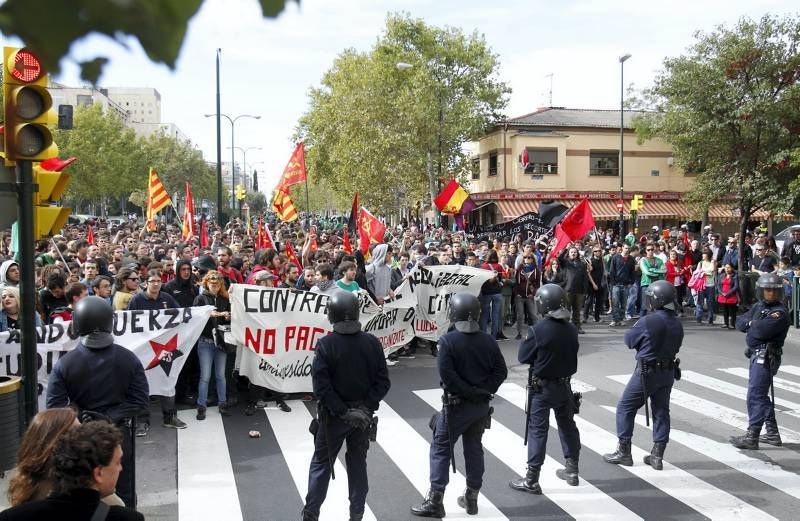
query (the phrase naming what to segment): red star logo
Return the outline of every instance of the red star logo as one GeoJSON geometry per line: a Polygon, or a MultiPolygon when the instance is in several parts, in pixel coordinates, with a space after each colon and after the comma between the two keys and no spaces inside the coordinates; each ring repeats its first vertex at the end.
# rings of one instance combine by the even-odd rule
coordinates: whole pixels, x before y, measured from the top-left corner
{"type": "Polygon", "coordinates": [[[183,353],[177,349],[177,342],[178,336],[177,334],[163,344],[153,341],[149,341],[154,352],[154,358],[145,369],[148,370],[160,365],[167,375],[169,375],[173,361],[177,358],[183,356],[183,353]]]}

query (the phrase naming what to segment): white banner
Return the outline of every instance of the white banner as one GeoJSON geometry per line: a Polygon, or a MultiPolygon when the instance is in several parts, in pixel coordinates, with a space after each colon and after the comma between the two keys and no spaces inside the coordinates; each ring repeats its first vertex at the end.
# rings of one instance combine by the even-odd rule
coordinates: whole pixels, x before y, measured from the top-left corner
{"type": "MultiPolygon", "coordinates": [[[[249,378],[254,384],[284,393],[307,392],[312,390],[310,375],[316,342],[331,331],[331,326],[327,318],[328,295],[282,288],[267,288],[249,285],[232,285],[230,293],[232,316],[232,334],[238,344],[242,346],[239,361],[240,374],[249,378]]],[[[413,339],[413,309],[386,309],[382,311],[365,291],[358,295],[361,305],[361,321],[363,330],[372,334],[380,340],[387,355],[413,339]]]]}
{"type": "Polygon", "coordinates": [[[493,271],[458,265],[422,266],[418,265],[412,269],[407,278],[395,291],[395,300],[384,305],[385,308],[397,308],[402,309],[412,307],[416,310],[414,322],[415,334],[419,338],[435,341],[445,333],[449,324],[447,316],[447,305],[453,293],[464,292],[478,296],[484,282],[494,276],[493,271]]]}
{"type": "MultiPolygon", "coordinates": [[[[144,367],[151,395],[174,396],[175,384],[189,353],[196,343],[211,313],[213,306],[176,309],[120,311],[115,312],[114,331],[115,343],[134,352],[144,367]]],[[[79,340],[70,338],[67,333],[68,322],[37,327],[37,348],[39,408],[44,410],[48,380],[56,361],[62,356],[77,346],[79,340]]],[[[0,374],[20,376],[20,331],[12,330],[0,333],[0,374]]]]}

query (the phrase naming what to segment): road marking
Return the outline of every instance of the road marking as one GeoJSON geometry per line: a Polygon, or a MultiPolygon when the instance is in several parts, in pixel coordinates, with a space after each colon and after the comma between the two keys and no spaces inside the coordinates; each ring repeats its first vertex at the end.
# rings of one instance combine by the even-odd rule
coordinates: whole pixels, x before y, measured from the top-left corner
{"type": "Polygon", "coordinates": [[[588,383],[578,380],[573,377],[570,382],[573,392],[587,393],[588,392],[596,391],[597,389],[596,387],[588,383]]]}
{"type": "MultiPolygon", "coordinates": [[[[564,467],[551,457],[546,455],[541,471],[539,481],[545,496],[557,505],[576,520],[600,520],[605,519],[636,520],[643,519],[581,477],[578,487],[570,486],[555,476],[555,470],[564,467]]],[[[491,428],[485,431],[483,437],[483,446],[519,476],[519,469],[524,468],[527,461],[527,451],[523,438],[493,419],[491,428]]],[[[441,406],[441,389],[417,390],[413,392],[436,410],[441,406]]],[[[556,428],[555,420],[551,420],[551,427],[556,428]]]]}
{"type": "MultiPolygon", "coordinates": [[[[716,420],[742,431],[746,431],[749,425],[747,414],[679,390],[673,387],[670,397],[670,403],[716,420]]],[[[780,426],[780,434],[785,442],[800,443],[800,433],[780,426]]],[[[630,375],[613,375],[607,377],[625,386],[628,382],[630,375]]]]}
{"type": "MultiPolygon", "coordinates": [[[[303,501],[308,491],[308,473],[314,450],[314,440],[308,429],[312,416],[301,400],[286,401],[291,408],[291,412],[287,413],[272,408],[263,410],[267,416],[297,489],[303,501]]],[[[322,505],[319,520],[338,521],[349,518],[349,506],[346,470],[337,457],[334,468],[337,478],[330,480],[327,497],[322,505]]],[[[376,517],[366,504],[364,518],[374,521],[376,517]]]]}
{"type": "Polygon", "coordinates": [[[780,370],[785,372],[796,376],[800,376],[800,366],[788,365],[781,365],[780,370]]]}
{"type": "Polygon", "coordinates": [[[178,430],[178,518],[196,521],[217,521],[221,519],[232,521],[239,521],[243,518],[222,420],[216,408],[209,408],[205,421],[196,421],[194,410],[178,411],[181,420],[187,423],[188,428],[178,430]]]}
{"type": "MultiPolygon", "coordinates": [[[[775,518],[724,491],[665,461],[663,471],[657,471],[638,462],[649,452],[632,445],[632,455],[637,463],[633,467],[620,466],[618,467],[633,474],[711,519],[742,519],[753,520],[757,519],[770,520],[775,518]]],[[[591,450],[601,454],[605,451],[613,450],[617,443],[616,436],[575,415],[575,420],[581,433],[582,444],[591,450]]],[[[497,394],[524,411],[525,404],[525,391],[521,386],[514,384],[503,384],[497,394]]]]}
{"type": "MultiPolygon", "coordinates": [[[[746,400],[748,391],[747,387],[736,385],[723,380],[708,376],[689,370],[682,371],[683,379],[689,382],[741,400],[746,400]]],[[[789,401],[776,396],[775,400],[776,404],[776,411],[781,412],[795,416],[800,416],[800,403],[789,401]]]]}
{"type": "MultiPolygon", "coordinates": [[[[703,455],[711,458],[723,464],[796,498],[800,498],[800,481],[797,474],[783,470],[780,466],[767,461],[749,457],[729,444],[720,442],[692,433],[673,428],[670,429],[670,441],[675,441],[703,455]]],[[[647,427],[644,415],[636,414],[636,423],[652,431],[652,427],[647,427]]],[[[613,414],[617,413],[615,407],[602,406],[602,408],[613,414]]]]}
{"type": "MultiPolygon", "coordinates": [[[[382,448],[423,497],[427,494],[430,481],[429,472],[429,443],[395,411],[385,402],[381,402],[378,412],[379,426],[377,440],[382,448]]],[[[464,509],[457,505],[457,497],[466,487],[466,479],[460,471],[455,474],[448,470],[450,478],[448,488],[451,492],[444,494],[444,505],[448,520],[455,519],[468,520],[477,519],[507,521],[507,519],[498,508],[489,501],[484,494],[478,494],[479,513],[475,516],[468,515],[464,509]]],[[[398,516],[403,518],[410,517],[411,513],[398,516]]]]}
{"type": "MultiPolygon", "coordinates": [[[[788,391],[794,393],[800,394],[800,384],[791,380],[786,379],[775,376],[773,379],[773,383],[775,388],[788,391]]],[[[749,372],[747,368],[739,367],[733,367],[731,368],[719,368],[718,370],[732,375],[746,379],[749,379],[749,372]]]]}

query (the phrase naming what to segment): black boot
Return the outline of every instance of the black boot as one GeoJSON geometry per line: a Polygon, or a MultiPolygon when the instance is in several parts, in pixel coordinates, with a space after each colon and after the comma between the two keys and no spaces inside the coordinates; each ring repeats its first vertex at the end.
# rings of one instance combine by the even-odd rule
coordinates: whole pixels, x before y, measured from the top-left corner
{"type": "Polygon", "coordinates": [[[509,483],[510,488],[515,490],[522,491],[534,494],[542,494],[541,488],[538,482],[539,480],[540,468],[536,467],[532,467],[528,466],[525,477],[514,480],[509,483]]]}
{"type": "Polygon", "coordinates": [[[463,495],[458,497],[457,500],[458,505],[466,510],[467,514],[472,515],[476,515],[478,512],[478,507],[477,503],[479,491],[476,489],[472,489],[467,487],[463,495]]]}
{"type": "Polygon", "coordinates": [[[577,486],[579,482],[578,475],[578,458],[565,458],[565,468],[559,469],[556,472],[556,476],[560,479],[564,480],[571,486],[577,486]]]}
{"type": "Polygon", "coordinates": [[[319,517],[317,514],[314,514],[304,509],[303,508],[301,521],[318,521],[319,517]]]}
{"type": "Polygon", "coordinates": [[[356,513],[350,513],[349,520],[350,521],[362,521],[364,513],[363,512],[355,514],[356,513]]]}
{"type": "Polygon", "coordinates": [[[652,447],[650,455],[644,456],[644,463],[651,466],[655,470],[663,470],[663,454],[667,443],[659,442],[655,442],[652,447]]]}
{"type": "Polygon", "coordinates": [[[782,441],[779,432],[776,420],[767,420],[764,425],[766,432],[764,435],[759,436],[759,440],[760,442],[779,447],[782,446],[782,441]]]}
{"type": "Polygon", "coordinates": [[[633,462],[631,454],[631,442],[627,441],[619,440],[616,452],[608,454],[604,454],[603,458],[606,463],[617,464],[625,466],[632,466],[633,462]]]}
{"type": "Polygon", "coordinates": [[[731,444],[740,449],[751,450],[758,450],[759,446],[759,436],[760,430],[750,426],[744,436],[732,437],[729,440],[731,444]]]}
{"type": "Polygon", "coordinates": [[[445,511],[443,503],[443,498],[444,492],[438,492],[430,489],[424,502],[418,506],[412,506],[410,510],[412,514],[420,517],[439,518],[445,517],[445,511]]]}

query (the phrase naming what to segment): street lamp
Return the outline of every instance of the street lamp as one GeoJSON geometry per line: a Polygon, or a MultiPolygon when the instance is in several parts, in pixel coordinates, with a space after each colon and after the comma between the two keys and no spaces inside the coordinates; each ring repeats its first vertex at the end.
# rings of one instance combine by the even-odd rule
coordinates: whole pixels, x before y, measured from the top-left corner
{"type": "MultiPolygon", "coordinates": [[[[225,147],[229,149],[233,148],[240,151],[243,155],[243,176],[246,182],[247,169],[248,164],[246,160],[246,155],[249,150],[263,150],[263,147],[246,147],[244,148],[236,146],[238,147],[225,147]]],[[[248,183],[244,182],[245,186],[248,183]]]]}
{"type": "MultiPolygon", "coordinates": [[[[235,201],[235,163],[234,156],[235,152],[234,147],[235,146],[234,139],[234,130],[236,121],[241,118],[246,118],[259,119],[262,117],[258,115],[243,114],[232,117],[224,113],[220,113],[220,116],[225,117],[231,125],[231,151],[231,172],[232,178],[231,205],[231,209],[234,210],[236,206],[235,201]]],[[[204,117],[215,117],[217,114],[205,114],[204,117]]]]}
{"type": "Polygon", "coordinates": [[[624,173],[623,162],[624,154],[623,155],[624,146],[624,64],[631,56],[631,54],[625,54],[619,57],[620,68],[620,135],[619,158],[619,196],[623,204],[620,208],[619,224],[620,230],[620,240],[623,240],[624,226],[624,173]]]}

